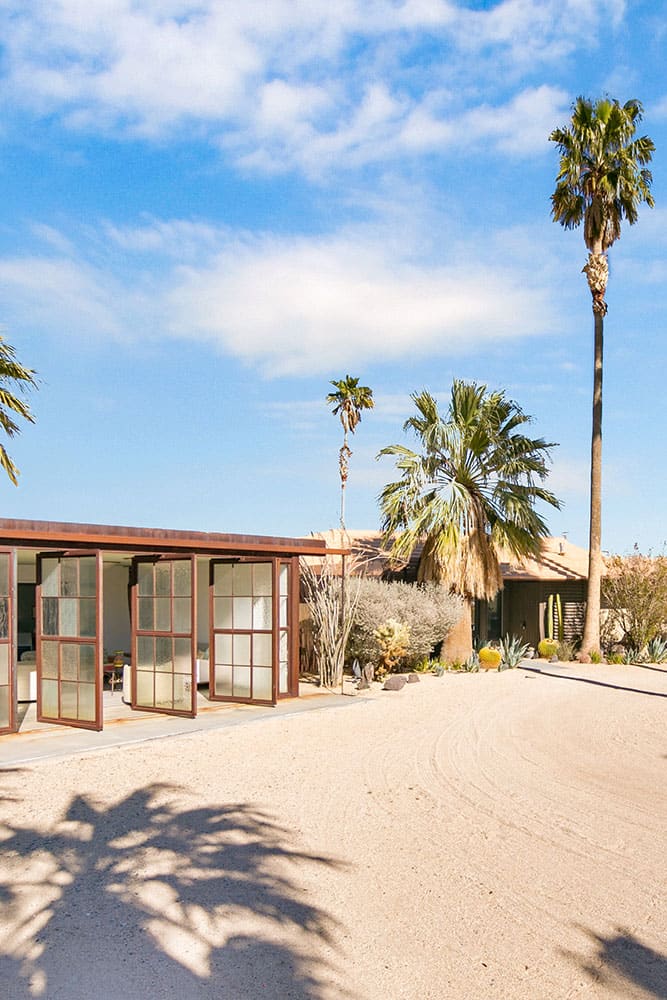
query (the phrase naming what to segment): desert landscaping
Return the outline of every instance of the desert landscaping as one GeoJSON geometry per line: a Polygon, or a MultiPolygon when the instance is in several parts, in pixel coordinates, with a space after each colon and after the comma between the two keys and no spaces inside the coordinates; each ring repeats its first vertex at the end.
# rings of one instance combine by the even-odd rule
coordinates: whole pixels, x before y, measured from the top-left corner
{"type": "Polygon", "coordinates": [[[399,692],[382,692],[379,685],[328,708],[328,696],[311,700],[315,708],[226,728],[2,770],[3,817],[1,979],[7,999],[127,1000],[164,997],[394,1000],[534,1000],[538,998],[664,998],[667,994],[667,904],[663,872],[667,815],[665,724],[666,667],[535,663],[500,673],[427,675],[399,692]]]}

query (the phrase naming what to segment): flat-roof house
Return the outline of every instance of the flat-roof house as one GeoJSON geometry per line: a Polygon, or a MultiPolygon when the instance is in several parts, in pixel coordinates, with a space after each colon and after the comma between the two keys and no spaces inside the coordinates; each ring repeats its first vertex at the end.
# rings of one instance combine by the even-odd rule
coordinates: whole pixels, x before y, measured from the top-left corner
{"type": "Polygon", "coordinates": [[[197,715],[197,683],[207,682],[210,701],[270,704],[298,694],[299,557],[325,555],[326,547],[323,540],[225,534],[99,525],[0,519],[0,734],[17,730],[17,703],[24,698],[37,700],[37,720],[96,730],[104,728],[102,689],[106,675],[122,674],[124,696],[133,709],[185,716],[197,715]]]}

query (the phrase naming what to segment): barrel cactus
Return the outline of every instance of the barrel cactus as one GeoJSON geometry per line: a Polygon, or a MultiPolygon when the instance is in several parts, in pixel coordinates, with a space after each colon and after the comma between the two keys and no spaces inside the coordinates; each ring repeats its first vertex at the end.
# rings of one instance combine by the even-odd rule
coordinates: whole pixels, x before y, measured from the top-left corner
{"type": "Polygon", "coordinates": [[[550,659],[557,654],[559,642],[554,639],[545,638],[540,641],[538,645],[538,653],[541,658],[550,659]]]}
{"type": "Polygon", "coordinates": [[[480,665],[484,670],[497,669],[501,662],[501,654],[499,650],[489,647],[484,647],[480,649],[478,654],[480,665]]]}

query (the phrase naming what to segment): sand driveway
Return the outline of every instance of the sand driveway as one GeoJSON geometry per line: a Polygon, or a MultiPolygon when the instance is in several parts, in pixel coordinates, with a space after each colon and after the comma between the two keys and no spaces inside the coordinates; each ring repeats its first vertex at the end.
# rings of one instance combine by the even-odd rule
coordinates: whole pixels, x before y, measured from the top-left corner
{"type": "Polygon", "coordinates": [[[536,1000],[667,997],[667,668],[626,666],[544,667],[542,674],[518,669],[500,674],[428,677],[398,693],[373,692],[370,698],[241,726],[0,771],[3,825],[0,876],[0,997],[93,1000],[176,998],[336,1000],[536,1000]]]}

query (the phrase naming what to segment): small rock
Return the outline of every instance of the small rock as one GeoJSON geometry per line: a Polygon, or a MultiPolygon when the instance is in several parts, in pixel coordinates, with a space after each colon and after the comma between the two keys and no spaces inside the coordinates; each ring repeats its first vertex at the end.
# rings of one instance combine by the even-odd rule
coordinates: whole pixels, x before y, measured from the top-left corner
{"type": "Polygon", "coordinates": [[[421,682],[419,677],[418,674],[413,672],[407,675],[407,683],[410,684],[421,682]]]}
{"type": "Polygon", "coordinates": [[[401,675],[390,675],[386,680],[383,686],[383,690],[392,691],[397,691],[402,689],[406,684],[406,678],[401,675]]]}

